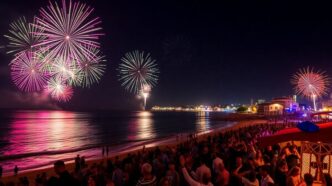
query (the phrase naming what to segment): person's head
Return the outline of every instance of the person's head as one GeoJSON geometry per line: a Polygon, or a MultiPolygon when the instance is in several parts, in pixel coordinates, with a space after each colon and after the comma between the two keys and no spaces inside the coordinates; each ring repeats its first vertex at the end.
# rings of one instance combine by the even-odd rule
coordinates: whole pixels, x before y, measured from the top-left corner
{"type": "Polygon", "coordinates": [[[256,175],[255,171],[251,171],[248,175],[248,179],[250,182],[254,182],[256,179],[256,175]]]}
{"type": "Polygon", "coordinates": [[[290,153],[291,152],[294,152],[294,146],[292,144],[289,148],[290,153]]]}
{"type": "Polygon", "coordinates": [[[204,146],[203,149],[203,154],[208,154],[209,153],[209,149],[208,146],[204,146]]]}
{"type": "Polygon", "coordinates": [[[88,184],[91,185],[95,185],[95,181],[93,177],[90,175],[88,178],[88,184]]]}
{"type": "Polygon", "coordinates": [[[297,167],[293,167],[290,171],[289,175],[295,177],[295,176],[299,176],[300,174],[300,169],[297,167]]]}
{"type": "Polygon", "coordinates": [[[256,154],[256,159],[259,159],[263,157],[262,154],[262,153],[259,149],[256,154]]]}
{"type": "Polygon", "coordinates": [[[107,186],[115,186],[114,182],[112,180],[108,180],[106,183],[107,186]]]}
{"type": "Polygon", "coordinates": [[[312,175],[308,173],[307,172],[304,176],[304,180],[307,186],[311,186],[312,185],[314,180],[312,175]]]}
{"type": "Polygon", "coordinates": [[[278,165],[278,169],[283,172],[287,172],[288,170],[287,162],[283,160],[284,161],[280,161],[278,165]]]}
{"type": "Polygon", "coordinates": [[[236,165],[238,168],[238,166],[242,165],[242,157],[238,156],[237,158],[236,156],[236,165]]]}
{"type": "Polygon", "coordinates": [[[260,174],[262,177],[266,177],[268,174],[269,170],[269,166],[265,165],[261,167],[260,170],[260,174]]]}
{"type": "Polygon", "coordinates": [[[65,171],[66,171],[65,165],[64,161],[58,160],[60,161],[56,161],[54,164],[54,170],[56,174],[60,174],[65,171]]]}
{"type": "Polygon", "coordinates": [[[120,162],[119,160],[114,163],[115,168],[121,168],[122,164],[121,165],[121,160],[120,162]]]}
{"type": "Polygon", "coordinates": [[[147,176],[151,175],[152,170],[152,166],[148,163],[144,163],[141,168],[141,172],[143,176],[147,176]]]}
{"type": "Polygon", "coordinates": [[[170,162],[168,165],[169,170],[171,171],[175,171],[176,168],[174,162],[170,162]]]}
{"type": "Polygon", "coordinates": [[[199,161],[200,165],[202,165],[206,164],[206,160],[204,158],[200,158],[199,161]]]}
{"type": "Polygon", "coordinates": [[[255,166],[255,163],[253,158],[248,158],[247,162],[248,164],[249,165],[253,167],[255,166]]]}
{"type": "Polygon", "coordinates": [[[216,152],[212,152],[211,156],[213,160],[214,159],[218,157],[216,152]]]}
{"type": "Polygon", "coordinates": [[[163,186],[171,186],[171,181],[167,178],[165,177],[160,180],[160,184],[158,185],[163,186]]]}
{"type": "Polygon", "coordinates": [[[42,177],[47,177],[47,173],[45,172],[43,172],[42,175],[42,177]]]}

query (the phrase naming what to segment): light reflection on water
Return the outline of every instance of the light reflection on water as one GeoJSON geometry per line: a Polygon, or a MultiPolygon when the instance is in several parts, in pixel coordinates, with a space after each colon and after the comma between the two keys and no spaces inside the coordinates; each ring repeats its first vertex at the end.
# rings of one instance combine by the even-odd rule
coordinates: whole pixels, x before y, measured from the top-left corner
{"type": "MultiPolygon", "coordinates": [[[[13,114],[13,119],[10,125],[10,131],[8,135],[8,139],[9,144],[3,153],[5,155],[9,155],[20,154],[30,152],[50,151],[63,150],[67,148],[83,146],[85,141],[84,138],[97,132],[96,129],[90,125],[88,120],[82,119],[82,117],[72,112],[64,111],[22,111],[13,114]]],[[[89,138],[90,143],[95,143],[97,139],[95,138],[89,138]]]]}
{"type": "Polygon", "coordinates": [[[196,119],[197,117],[196,121],[197,125],[196,124],[197,131],[201,131],[208,130],[211,128],[210,123],[210,112],[206,112],[202,111],[203,112],[197,112],[196,115],[196,119]]]}
{"type": "Polygon", "coordinates": [[[148,111],[142,111],[137,114],[138,118],[132,118],[130,122],[130,125],[128,125],[128,130],[132,132],[130,134],[127,138],[130,140],[137,140],[152,139],[156,137],[156,134],[154,126],[152,117],[152,113],[148,111]]]}
{"type": "Polygon", "coordinates": [[[110,111],[85,113],[87,112],[55,111],[16,111],[14,112],[0,112],[0,157],[11,157],[17,155],[26,155],[17,159],[0,160],[0,165],[3,165],[5,171],[12,170],[15,165],[19,166],[21,170],[39,166],[52,164],[55,160],[64,159],[71,159],[78,153],[87,157],[93,157],[100,156],[100,149],[92,148],[105,144],[117,144],[128,143],[128,140],[133,142],[137,141],[148,140],[172,135],[179,133],[208,130],[220,125],[225,127],[230,123],[211,120],[211,113],[205,112],[198,113],[154,112],[145,111],[137,112],[120,112],[110,111]]]}

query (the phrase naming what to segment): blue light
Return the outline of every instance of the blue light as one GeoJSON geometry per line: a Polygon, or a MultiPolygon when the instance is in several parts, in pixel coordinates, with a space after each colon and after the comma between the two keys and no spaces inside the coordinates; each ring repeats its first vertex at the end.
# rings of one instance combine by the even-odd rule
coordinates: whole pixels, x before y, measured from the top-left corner
{"type": "Polygon", "coordinates": [[[305,121],[303,122],[302,122],[298,124],[297,125],[297,129],[298,127],[301,131],[306,132],[315,132],[319,131],[319,127],[316,124],[309,121],[305,121]]]}

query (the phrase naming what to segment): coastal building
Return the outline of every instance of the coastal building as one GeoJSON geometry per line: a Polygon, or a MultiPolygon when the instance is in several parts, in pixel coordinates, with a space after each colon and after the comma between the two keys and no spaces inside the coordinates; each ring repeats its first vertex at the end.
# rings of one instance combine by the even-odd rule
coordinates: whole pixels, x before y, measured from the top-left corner
{"type": "Polygon", "coordinates": [[[294,96],[292,97],[281,97],[272,99],[270,102],[266,102],[259,104],[258,103],[258,108],[257,113],[261,115],[265,115],[269,116],[274,115],[282,115],[286,113],[298,111],[299,109],[299,105],[296,101],[296,97],[294,96]]]}
{"type": "Polygon", "coordinates": [[[325,100],[320,103],[322,103],[322,107],[324,111],[332,111],[332,95],[331,93],[329,99],[325,100]]]}
{"type": "Polygon", "coordinates": [[[261,104],[266,102],[266,100],[262,99],[258,99],[257,102],[257,104],[261,104]]]}
{"type": "Polygon", "coordinates": [[[234,112],[237,110],[238,106],[232,105],[224,105],[226,106],[216,105],[212,106],[206,105],[199,105],[195,106],[184,106],[180,107],[168,106],[164,107],[160,106],[153,106],[151,110],[154,111],[176,111],[193,112],[234,112]]]}

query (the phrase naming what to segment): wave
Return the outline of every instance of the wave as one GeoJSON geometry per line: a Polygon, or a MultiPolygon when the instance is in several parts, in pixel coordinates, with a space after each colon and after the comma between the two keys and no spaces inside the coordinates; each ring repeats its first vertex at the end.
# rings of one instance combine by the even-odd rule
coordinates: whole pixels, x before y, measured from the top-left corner
{"type": "Polygon", "coordinates": [[[54,155],[70,153],[84,151],[82,150],[87,150],[101,148],[105,146],[113,147],[117,145],[128,144],[138,142],[150,142],[154,140],[159,140],[167,137],[165,135],[164,137],[152,138],[148,139],[134,140],[125,140],[118,142],[110,144],[106,144],[102,143],[98,144],[84,146],[82,147],[69,149],[63,150],[47,151],[43,151],[35,152],[25,153],[10,155],[6,155],[0,156],[0,161],[13,160],[18,159],[31,157],[35,156],[50,155],[54,155]]]}

